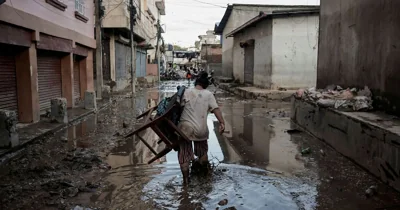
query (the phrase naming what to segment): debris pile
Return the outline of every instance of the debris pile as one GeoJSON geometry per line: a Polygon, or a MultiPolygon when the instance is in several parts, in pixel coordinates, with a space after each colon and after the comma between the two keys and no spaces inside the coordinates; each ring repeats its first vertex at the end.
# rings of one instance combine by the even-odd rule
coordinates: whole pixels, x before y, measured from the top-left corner
{"type": "Polygon", "coordinates": [[[365,85],[364,89],[351,88],[343,89],[341,86],[331,85],[324,89],[319,89],[311,88],[306,90],[300,89],[294,94],[295,98],[302,99],[315,103],[319,106],[328,108],[334,108],[343,111],[367,111],[373,109],[372,104],[372,94],[369,88],[365,85]]]}

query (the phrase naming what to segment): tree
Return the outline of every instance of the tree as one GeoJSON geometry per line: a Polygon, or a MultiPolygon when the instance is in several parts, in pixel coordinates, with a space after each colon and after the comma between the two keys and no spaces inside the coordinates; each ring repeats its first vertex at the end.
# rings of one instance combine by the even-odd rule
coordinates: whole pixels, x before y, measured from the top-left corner
{"type": "Polygon", "coordinates": [[[186,51],[187,49],[187,48],[179,46],[180,45],[173,45],[174,49],[174,51],[186,51]]]}

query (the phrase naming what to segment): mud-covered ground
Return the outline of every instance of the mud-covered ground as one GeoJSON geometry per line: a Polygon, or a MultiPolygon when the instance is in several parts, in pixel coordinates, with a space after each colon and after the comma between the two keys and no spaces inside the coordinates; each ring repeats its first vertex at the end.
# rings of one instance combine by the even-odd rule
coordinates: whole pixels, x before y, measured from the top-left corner
{"type": "MultiPolygon", "coordinates": [[[[222,136],[213,131],[219,126],[214,116],[210,115],[208,121],[210,130],[209,155],[216,167],[212,176],[206,179],[194,177],[188,188],[182,188],[179,165],[176,156],[176,152],[172,152],[152,165],[146,165],[147,161],[152,158],[152,153],[136,138],[122,139],[123,135],[141,124],[133,119],[137,114],[156,104],[164,97],[172,95],[179,82],[166,82],[158,89],[151,89],[138,95],[135,99],[127,97],[117,101],[108,108],[56,134],[37,141],[16,154],[13,159],[0,166],[0,209],[179,209],[350,209],[400,209],[400,194],[391,189],[333,150],[322,142],[294,129],[289,120],[290,106],[285,102],[269,102],[258,100],[243,100],[217,90],[216,95],[225,117],[227,130],[222,136]],[[367,197],[365,191],[372,186],[377,189],[367,197]]],[[[140,135],[158,150],[163,149],[163,145],[158,145],[156,135],[151,132],[144,132],[140,135]]]]}

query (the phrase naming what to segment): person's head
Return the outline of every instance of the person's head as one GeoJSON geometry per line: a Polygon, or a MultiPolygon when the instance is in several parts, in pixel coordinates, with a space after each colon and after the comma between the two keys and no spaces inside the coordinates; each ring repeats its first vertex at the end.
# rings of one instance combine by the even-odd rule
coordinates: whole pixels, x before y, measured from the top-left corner
{"type": "Polygon", "coordinates": [[[195,86],[199,85],[200,86],[204,89],[206,89],[210,84],[209,85],[208,74],[206,72],[202,72],[204,73],[201,73],[198,79],[196,79],[195,84],[195,86]]]}

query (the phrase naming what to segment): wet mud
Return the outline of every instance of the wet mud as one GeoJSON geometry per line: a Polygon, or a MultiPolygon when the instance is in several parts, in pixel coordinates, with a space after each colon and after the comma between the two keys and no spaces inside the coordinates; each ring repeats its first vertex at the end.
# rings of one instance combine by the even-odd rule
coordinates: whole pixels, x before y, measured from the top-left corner
{"type": "MultiPolygon", "coordinates": [[[[299,131],[290,121],[290,105],[286,102],[254,100],[243,100],[213,88],[226,121],[226,132],[222,135],[217,132],[218,122],[212,114],[208,116],[208,125],[210,130],[209,147],[209,156],[214,168],[210,177],[192,177],[189,187],[182,187],[182,180],[176,152],[171,152],[151,165],[146,164],[154,155],[136,138],[123,139],[122,135],[139,126],[141,122],[135,120],[134,116],[155,105],[163,98],[170,96],[176,91],[176,86],[187,82],[165,82],[157,89],[150,89],[140,94],[135,98],[123,97],[107,109],[89,117],[61,132],[38,141],[25,149],[12,160],[1,166],[0,177],[0,209],[7,209],[200,209],[366,209],[400,209],[400,194],[378,180],[319,140],[299,131]],[[376,193],[368,197],[364,193],[372,186],[376,187],[376,193]]],[[[152,131],[145,131],[140,135],[159,152],[164,146],[157,143],[158,139],[152,131]]]]}

